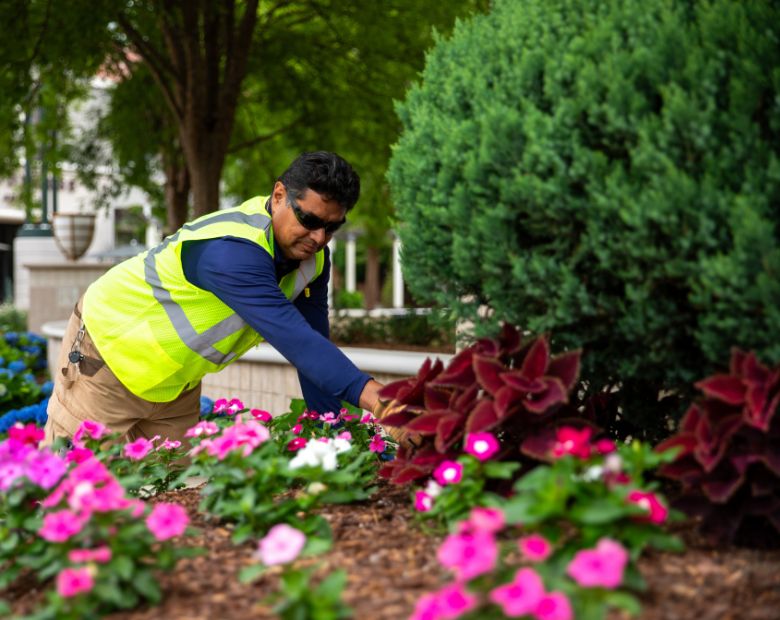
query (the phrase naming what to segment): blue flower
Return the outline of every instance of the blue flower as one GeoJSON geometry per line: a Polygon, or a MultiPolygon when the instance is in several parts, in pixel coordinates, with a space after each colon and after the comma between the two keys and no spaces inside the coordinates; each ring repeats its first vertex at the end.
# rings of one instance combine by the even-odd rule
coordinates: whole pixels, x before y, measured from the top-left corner
{"type": "Polygon", "coordinates": [[[41,393],[45,396],[50,396],[53,391],[53,389],[54,385],[52,381],[47,381],[41,385],[41,393]]]}
{"type": "Polygon", "coordinates": [[[207,415],[211,413],[213,409],[214,401],[205,396],[201,396],[200,401],[200,415],[202,416],[207,415]]]}
{"type": "Polygon", "coordinates": [[[15,343],[19,341],[19,334],[16,332],[7,332],[4,336],[7,343],[11,344],[15,343]]]}
{"type": "Polygon", "coordinates": [[[8,363],[8,370],[15,374],[21,372],[25,371],[27,368],[26,364],[20,360],[16,360],[8,363]]]}
{"type": "Polygon", "coordinates": [[[21,347],[22,350],[29,353],[34,355],[37,356],[41,354],[41,349],[39,346],[33,345],[26,345],[21,347]]]}
{"type": "Polygon", "coordinates": [[[21,377],[29,383],[36,383],[34,375],[30,373],[27,373],[21,377]]]}
{"type": "Polygon", "coordinates": [[[4,377],[7,378],[12,378],[15,374],[8,369],[6,368],[0,368],[0,378],[4,377]]]}

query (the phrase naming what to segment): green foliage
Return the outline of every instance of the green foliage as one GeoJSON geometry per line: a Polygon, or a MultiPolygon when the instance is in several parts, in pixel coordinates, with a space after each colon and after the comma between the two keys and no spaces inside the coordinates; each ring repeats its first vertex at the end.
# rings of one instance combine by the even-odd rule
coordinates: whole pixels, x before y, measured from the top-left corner
{"type": "Polygon", "coordinates": [[[346,288],[338,291],[334,305],[336,308],[355,309],[361,309],[365,307],[365,301],[363,293],[359,291],[347,291],[346,288]]]}
{"type": "Polygon", "coordinates": [[[450,41],[441,38],[428,56],[422,79],[397,108],[404,128],[394,152],[388,176],[401,223],[405,273],[410,289],[419,300],[451,307],[460,318],[475,319],[482,304],[492,312],[477,328],[492,331],[500,320],[522,325],[534,333],[552,332],[556,349],[584,348],[582,375],[593,392],[618,387],[624,417],[657,434],[667,429],[663,410],[679,415],[691,381],[712,369],[732,344],[754,350],[771,363],[780,361],[780,210],[780,11],[775,3],[714,0],[697,3],[669,0],[530,0],[524,3],[497,0],[490,14],[458,24],[450,41]],[[658,404],[659,389],[674,395],[658,404]]]}
{"type": "Polygon", "coordinates": [[[426,347],[454,349],[454,325],[441,313],[413,314],[383,317],[352,317],[345,315],[337,315],[331,321],[331,339],[341,344],[355,344],[359,345],[376,344],[400,344],[426,347]]]}
{"type": "Polygon", "coordinates": [[[0,304],[0,333],[13,332],[22,332],[26,331],[27,325],[27,312],[19,309],[11,304],[0,304]]]}

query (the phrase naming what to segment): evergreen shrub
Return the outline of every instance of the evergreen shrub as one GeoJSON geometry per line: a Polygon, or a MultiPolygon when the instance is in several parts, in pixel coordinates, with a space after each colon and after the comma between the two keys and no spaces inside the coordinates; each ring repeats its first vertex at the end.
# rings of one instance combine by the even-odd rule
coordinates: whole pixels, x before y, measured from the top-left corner
{"type": "Polygon", "coordinates": [[[550,332],[555,350],[584,348],[582,376],[592,392],[617,390],[618,403],[637,434],[665,433],[668,423],[661,411],[680,415],[695,379],[712,371],[732,345],[752,350],[770,363],[780,362],[780,5],[770,2],[639,0],[496,0],[491,12],[458,24],[450,40],[439,39],[428,55],[422,79],[397,107],[404,128],[393,153],[388,176],[400,223],[405,273],[409,288],[420,301],[451,307],[460,318],[477,319],[480,305],[490,308],[490,320],[477,322],[477,335],[494,332],[501,321],[523,325],[533,333],[550,332]],[[669,398],[659,404],[659,390],[669,398]]]}

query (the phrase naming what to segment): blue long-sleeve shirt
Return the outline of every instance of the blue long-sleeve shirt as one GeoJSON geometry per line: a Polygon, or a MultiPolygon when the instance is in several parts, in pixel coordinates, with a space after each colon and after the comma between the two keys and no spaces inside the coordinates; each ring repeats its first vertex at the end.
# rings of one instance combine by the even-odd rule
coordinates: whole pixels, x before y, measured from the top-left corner
{"type": "Polygon", "coordinates": [[[330,272],[329,250],[326,246],[323,272],[310,286],[310,296],[300,295],[293,303],[285,297],[278,285],[283,276],[299,267],[300,261],[286,259],[275,241],[275,257],[248,240],[231,237],[185,242],[182,252],[183,273],[190,283],[212,293],[233,310],[291,363],[296,367],[303,395],[309,409],[321,412],[338,411],[341,399],[357,405],[362,391],[370,377],[361,371],[329,340],[327,290],[330,272]]]}

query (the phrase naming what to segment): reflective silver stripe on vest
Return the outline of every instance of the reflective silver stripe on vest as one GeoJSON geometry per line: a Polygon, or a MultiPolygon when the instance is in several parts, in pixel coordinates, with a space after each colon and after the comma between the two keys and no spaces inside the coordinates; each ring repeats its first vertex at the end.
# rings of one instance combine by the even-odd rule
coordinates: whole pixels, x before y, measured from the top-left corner
{"type": "MultiPolygon", "coordinates": [[[[200,334],[194,328],[180,305],[173,300],[170,293],[162,284],[156,266],[155,256],[161,252],[171,243],[178,239],[180,230],[173,235],[167,238],[159,245],[149,250],[144,260],[145,281],[151,286],[154,298],[162,305],[178,336],[189,349],[216,365],[226,364],[236,356],[235,351],[224,354],[217,350],[214,345],[225,338],[245,328],[247,324],[238,314],[232,314],[200,334]]],[[[203,221],[183,225],[182,230],[194,231],[215,223],[230,222],[247,224],[264,231],[267,236],[272,222],[269,217],[257,214],[250,215],[240,212],[229,212],[215,215],[203,221]]]]}
{"type": "Polygon", "coordinates": [[[296,299],[312,279],[316,272],[316,255],[308,259],[301,262],[297,271],[294,289],[292,295],[292,299],[296,299]]]}

